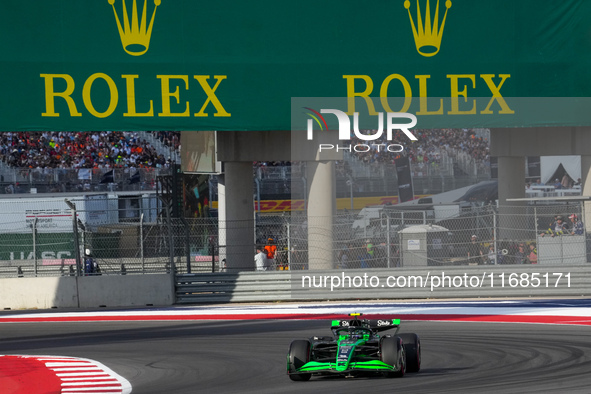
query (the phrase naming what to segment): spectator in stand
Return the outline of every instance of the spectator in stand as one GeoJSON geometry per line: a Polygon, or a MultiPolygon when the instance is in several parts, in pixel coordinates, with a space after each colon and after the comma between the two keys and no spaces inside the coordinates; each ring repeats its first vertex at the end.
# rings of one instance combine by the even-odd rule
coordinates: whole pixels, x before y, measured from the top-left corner
{"type": "Polygon", "coordinates": [[[558,178],[556,178],[554,183],[553,185],[557,191],[558,190],[559,190],[563,188],[562,184],[558,178]]]}
{"type": "Polygon", "coordinates": [[[564,189],[568,189],[572,188],[572,183],[573,185],[572,179],[567,175],[569,174],[565,173],[562,178],[561,183],[562,188],[564,189]]]}
{"type": "Polygon", "coordinates": [[[537,249],[534,243],[530,243],[529,246],[529,252],[527,258],[530,264],[537,264],[538,260],[537,251],[537,249]]]}
{"type": "Polygon", "coordinates": [[[167,162],[146,140],[140,140],[138,133],[124,132],[7,132],[0,134],[0,159],[11,167],[26,168],[41,173],[44,169],[55,168],[88,168],[99,169],[122,168],[140,168],[166,166],[167,162]]]}
{"type": "MultiPolygon", "coordinates": [[[[442,160],[442,150],[453,156],[462,155],[467,157],[481,167],[486,167],[490,166],[489,145],[488,140],[478,137],[473,130],[463,129],[439,129],[431,130],[413,129],[413,133],[420,139],[405,145],[404,151],[399,153],[388,152],[384,147],[388,142],[385,135],[370,143],[370,153],[352,153],[352,157],[366,164],[377,167],[387,164],[393,165],[395,159],[401,157],[409,157],[412,164],[416,165],[416,173],[426,174],[439,168],[442,160]]],[[[259,178],[265,178],[265,170],[270,167],[281,165],[289,165],[289,162],[254,162],[259,178]]],[[[352,174],[348,162],[336,162],[336,172],[341,176],[346,176],[352,174]]],[[[403,141],[407,138],[402,131],[396,130],[393,136],[393,141],[403,141]]],[[[366,144],[367,142],[356,137],[352,137],[351,145],[366,144]]],[[[376,133],[372,130],[366,130],[361,133],[370,134],[376,133]]]]}
{"type": "Polygon", "coordinates": [[[556,215],[556,220],[550,225],[549,229],[539,235],[543,238],[545,234],[551,234],[551,238],[557,235],[562,235],[566,233],[568,234],[569,232],[569,228],[568,224],[563,222],[563,217],[559,215],[557,217],[556,215]]]}
{"type": "Polygon", "coordinates": [[[517,250],[514,255],[514,264],[522,264],[526,263],[527,256],[526,255],[525,244],[521,243],[518,246],[517,250]]]}
{"type": "Polygon", "coordinates": [[[491,244],[489,247],[488,254],[488,264],[494,265],[497,264],[497,255],[494,250],[494,245],[491,244]]]}
{"type": "MultiPolygon", "coordinates": [[[[370,154],[353,154],[352,156],[363,162],[372,165],[393,164],[396,158],[408,156],[412,164],[418,165],[418,171],[424,170],[428,167],[435,169],[439,166],[441,159],[441,149],[453,154],[463,153],[478,164],[489,163],[489,144],[487,140],[476,136],[474,131],[465,129],[461,130],[457,129],[423,130],[414,128],[413,132],[419,140],[406,145],[404,151],[399,153],[389,152],[383,148],[383,144],[388,144],[384,135],[370,145],[370,154]]],[[[402,141],[406,139],[401,131],[395,131],[392,141],[402,141]]],[[[368,142],[354,137],[350,144],[362,144],[368,142]]],[[[365,131],[366,134],[371,134],[375,131],[365,131]]]]}
{"type": "Polygon", "coordinates": [[[577,214],[573,214],[569,216],[569,218],[572,224],[570,225],[572,226],[571,235],[583,235],[585,230],[583,222],[579,220],[577,214]]]}
{"type": "Polygon", "coordinates": [[[175,151],[180,154],[180,132],[168,131],[160,131],[156,132],[153,132],[163,145],[171,148],[175,151]]]}

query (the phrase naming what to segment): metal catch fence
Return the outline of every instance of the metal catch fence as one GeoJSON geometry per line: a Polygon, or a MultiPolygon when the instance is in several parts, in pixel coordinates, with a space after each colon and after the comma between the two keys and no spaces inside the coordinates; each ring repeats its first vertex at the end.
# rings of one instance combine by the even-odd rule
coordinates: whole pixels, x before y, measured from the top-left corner
{"type": "MultiPolygon", "coordinates": [[[[315,251],[308,248],[308,230],[324,218],[307,218],[305,212],[293,212],[280,215],[258,214],[249,221],[220,221],[216,218],[172,218],[169,211],[153,197],[141,197],[133,204],[103,197],[88,196],[66,202],[64,198],[34,202],[5,201],[5,210],[0,215],[0,277],[13,277],[75,275],[94,275],[100,272],[87,271],[85,252],[89,248],[91,257],[99,266],[101,275],[115,275],[175,272],[179,274],[215,272],[223,272],[228,262],[240,262],[243,271],[255,270],[254,257],[258,246],[275,245],[275,258],[266,260],[270,271],[311,269],[308,257],[315,251]],[[242,245],[232,245],[227,242],[233,233],[252,234],[242,245]]],[[[436,266],[541,264],[546,265],[585,265],[591,255],[586,227],[581,220],[584,216],[583,203],[578,202],[567,204],[537,205],[522,205],[510,207],[501,214],[496,206],[446,205],[402,211],[395,206],[367,208],[358,213],[348,212],[331,217],[334,245],[325,245],[332,251],[332,269],[385,268],[389,269],[436,266]]]]}

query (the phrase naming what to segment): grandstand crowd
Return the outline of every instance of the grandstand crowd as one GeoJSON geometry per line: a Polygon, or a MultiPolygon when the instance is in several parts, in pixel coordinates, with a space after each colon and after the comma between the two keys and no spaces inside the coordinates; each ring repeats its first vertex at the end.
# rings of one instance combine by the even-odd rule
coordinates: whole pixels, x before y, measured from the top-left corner
{"type": "MultiPolygon", "coordinates": [[[[165,153],[159,152],[137,132],[8,132],[0,134],[0,160],[11,167],[33,169],[69,168],[76,169],[86,168],[93,169],[132,168],[168,168],[171,164],[170,151],[180,153],[180,132],[166,131],[158,131],[151,134],[169,151],[165,153]]],[[[368,144],[372,149],[367,153],[353,153],[348,156],[353,160],[362,162],[371,166],[380,166],[394,163],[395,159],[402,156],[408,156],[412,164],[436,166],[440,163],[443,151],[456,157],[460,154],[471,159],[485,167],[489,164],[489,143],[487,139],[476,135],[475,130],[463,129],[440,129],[428,130],[416,129],[412,131],[417,137],[418,141],[411,141],[400,131],[396,131],[391,142],[385,140],[385,135],[374,141],[368,142],[355,137],[351,140],[351,144],[368,144]],[[378,144],[399,143],[405,147],[401,153],[390,153],[378,144]]],[[[265,169],[275,167],[287,167],[293,164],[287,160],[277,162],[253,162],[254,169],[264,177],[265,169]]],[[[351,175],[347,161],[337,162],[337,173],[341,176],[351,175]]]]}
{"type": "Polygon", "coordinates": [[[391,143],[400,143],[404,146],[404,150],[398,154],[394,154],[377,145],[382,144],[388,144],[385,135],[369,143],[356,137],[352,138],[352,144],[368,144],[371,148],[370,154],[364,153],[351,155],[355,158],[368,164],[393,164],[396,158],[408,156],[412,164],[429,163],[427,164],[439,163],[441,156],[441,150],[464,152],[477,162],[484,162],[489,161],[489,141],[476,135],[475,130],[463,129],[437,129],[429,130],[413,129],[413,134],[417,137],[418,141],[411,141],[399,130],[394,134],[391,143]]]}
{"type": "Polygon", "coordinates": [[[158,140],[165,146],[177,152],[180,157],[181,144],[180,143],[180,132],[168,131],[158,131],[153,133],[158,140]]]}
{"type": "Polygon", "coordinates": [[[136,132],[6,132],[0,134],[0,160],[12,167],[34,169],[57,168],[99,168],[161,168],[170,166],[170,160],[161,154],[136,132]]]}
{"type": "MultiPolygon", "coordinates": [[[[485,138],[476,135],[476,131],[469,129],[436,129],[432,130],[414,129],[413,132],[418,139],[417,141],[410,141],[401,131],[397,131],[390,142],[386,140],[385,134],[374,141],[365,141],[353,136],[351,140],[351,145],[366,144],[370,146],[370,152],[352,152],[347,156],[355,160],[374,167],[379,167],[385,165],[394,165],[397,158],[404,157],[409,157],[411,163],[417,165],[439,166],[444,152],[449,156],[457,157],[461,155],[469,158],[478,165],[486,168],[490,166],[489,141],[485,138]],[[405,149],[399,153],[393,153],[386,150],[383,145],[387,145],[390,143],[400,143],[405,149]]],[[[290,162],[253,162],[254,166],[263,174],[266,168],[288,166],[290,162]]],[[[350,165],[345,161],[336,162],[336,171],[339,176],[347,176],[351,174],[350,165]]],[[[376,131],[365,131],[369,134],[376,131]]]]}

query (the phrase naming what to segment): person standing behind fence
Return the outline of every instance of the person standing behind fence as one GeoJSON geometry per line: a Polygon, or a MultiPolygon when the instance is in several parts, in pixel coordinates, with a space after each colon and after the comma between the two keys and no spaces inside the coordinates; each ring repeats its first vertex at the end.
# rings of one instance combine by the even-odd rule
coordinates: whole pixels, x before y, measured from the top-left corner
{"type": "Polygon", "coordinates": [[[569,220],[570,219],[572,224],[572,228],[571,235],[583,235],[584,233],[584,226],[583,222],[579,220],[577,214],[573,214],[569,216],[569,220]]]}
{"type": "Polygon", "coordinates": [[[497,254],[494,249],[494,245],[490,245],[489,247],[488,256],[488,264],[495,265],[497,264],[497,254]]]}
{"type": "Polygon", "coordinates": [[[530,243],[529,246],[529,253],[527,257],[527,261],[528,260],[530,264],[537,264],[538,262],[537,249],[535,244],[534,243],[530,243]]]}
{"type": "Polygon", "coordinates": [[[84,272],[85,276],[94,275],[100,275],[100,269],[97,262],[92,258],[90,249],[85,249],[84,264],[84,272]]]}
{"type": "Polygon", "coordinates": [[[480,264],[483,260],[484,254],[482,250],[482,246],[477,242],[477,236],[472,234],[471,238],[471,242],[468,246],[468,260],[470,265],[470,263],[475,264],[473,263],[480,264]]]}
{"type": "Polygon", "coordinates": [[[362,259],[361,262],[361,268],[369,268],[370,266],[370,262],[373,261],[374,257],[374,246],[371,242],[371,240],[367,239],[365,247],[365,254],[362,259]]]}
{"type": "Polygon", "coordinates": [[[255,269],[258,271],[266,271],[269,269],[269,265],[266,252],[265,252],[264,248],[260,247],[257,248],[257,253],[254,258],[255,262],[255,269]]]}
{"type": "Polygon", "coordinates": [[[268,238],[268,240],[267,245],[263,248],[266,253],[268,261],[268,266],[272,269],[276,269],[276,263],[275,259],[277,251],[277,247],[274,243],[274,242],[273,238],[268,238]]]}
{"type": "Polygon", "coordinates": [[[338,257],[338,268],[343,269],[349,268],[348,267],[348,262],[349,258],[348,253],[348,248],[346,247],[339,252],[338,257]]]}
{"type": "Polygon", "coordinates": [[[525,248],[525,244],[521,243],[520,242],[517,246],[517,250],[514,255],[514,264],[523,264],[527,262],[527,257],[525,248]]]}
{"type": "Polygon", "coordinates": [[[559,215],[556,218],[555,222],[551,224],[549,229],[545,232],[540,234],[541,238],[542,237],[546,234],[551,234],[551,237],[554,237],[556,235],[562,235],[566,233],[569,233],[569,228],[568,224],[563,222],[563,217],[559,215]]]}

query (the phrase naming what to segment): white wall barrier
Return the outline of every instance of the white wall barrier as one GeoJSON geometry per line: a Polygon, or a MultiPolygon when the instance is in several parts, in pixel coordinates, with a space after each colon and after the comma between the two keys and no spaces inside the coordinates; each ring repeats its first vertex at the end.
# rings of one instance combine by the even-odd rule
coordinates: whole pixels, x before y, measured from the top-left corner
{"type": "Polygon", "coordinates": [[[77,282],[75,277],[38,277],[36,278],[20,278],[0,279],[0,307],[4,309],[46,309],[54,307],[62,307],[67,308],[78,307],[77,286],[77,282]]]}
{"type": "Polygon", "coordinates": [[[174,301],[174,284],[170,274],[147,274],[145,275],[112,275],[73,277],[45,277],[0,279],[0,309],[38,309],[61,308],[91,308],[103,306],[112,307],[153,305],[158,306],[172,305],[174,301]]]}

